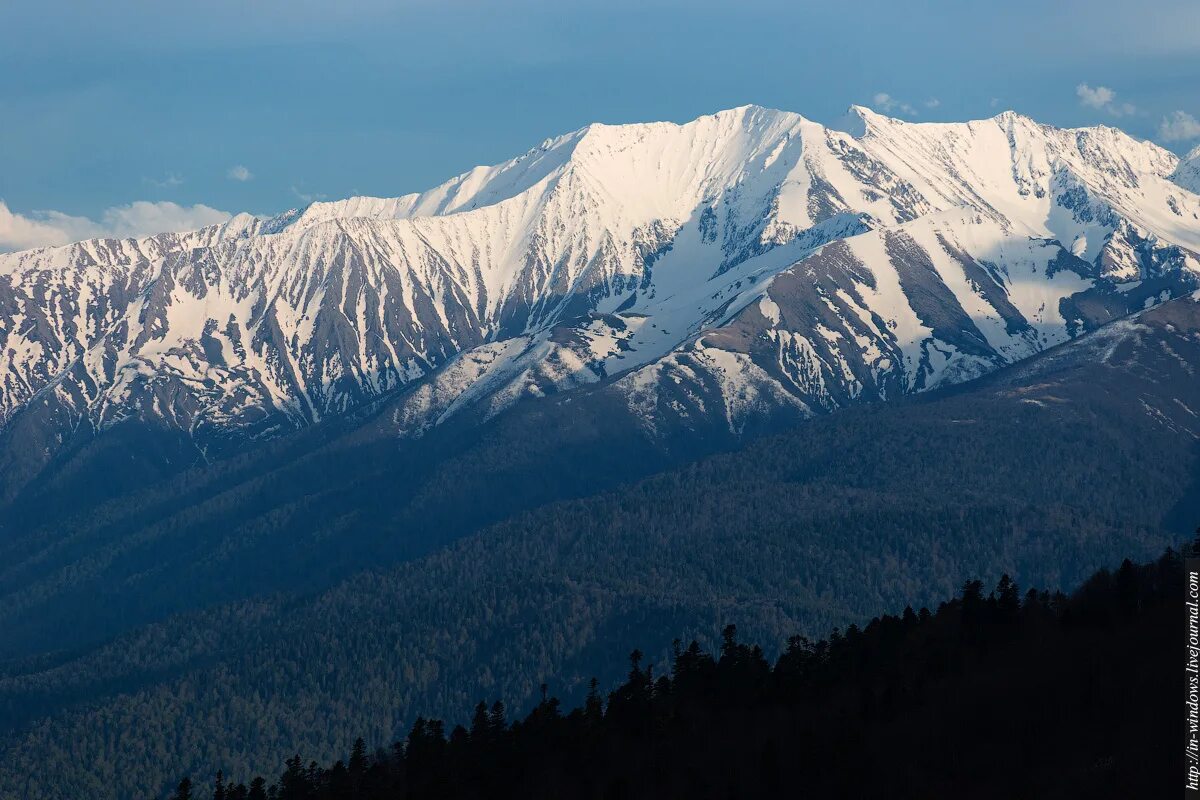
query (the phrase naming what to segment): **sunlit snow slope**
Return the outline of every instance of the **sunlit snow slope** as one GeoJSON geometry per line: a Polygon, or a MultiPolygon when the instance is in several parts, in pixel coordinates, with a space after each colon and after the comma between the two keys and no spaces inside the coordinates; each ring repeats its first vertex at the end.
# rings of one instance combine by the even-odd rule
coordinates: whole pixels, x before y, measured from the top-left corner
{"type": "Polygon", "coordinates": [[[968,123],[914,125],[853,107],[843,132],[786,112],[748,106],[677,124],[594,125],[552,140],[501,166],[478,167],[424,194],[320,203],[264,221],[245,217],[200,232],[122,241],[101,240],[0,256],[0,461],[10,475],[33,473],[71,443],[130,419],[183,433],[210,457],[404,390],[393,415],[399,435],[416,435],[463,410],[486,417],[522,399],[594,383],[617,394],[644,427],[718,425],[735,433],[766,420],[809,415],[861,400],[893,397],[979,376],[1136,310],[1195,288],[1200,267],[1200,209],[1195,164],[1109,127],[1061,131],[1012,113],[968,123]]]}

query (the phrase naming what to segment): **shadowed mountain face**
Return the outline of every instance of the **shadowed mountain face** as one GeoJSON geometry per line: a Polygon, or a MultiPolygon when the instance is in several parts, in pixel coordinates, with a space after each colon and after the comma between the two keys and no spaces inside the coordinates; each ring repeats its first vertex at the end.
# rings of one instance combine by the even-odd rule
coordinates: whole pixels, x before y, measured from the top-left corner
{"type": "Polygon", "coordinates": [[[892,398],[983,375],[1129,313],[1194,288],[1200,263],[1200,206],[1187,161],[1109,128],[1057,130],[1012,113],[963,124],[911,124],[855,108],[846,133],[788,113],[746,106],[682,124],[590,125],[495,167],[479,167],[424,194],[320,203],[264,221],[242,216],[216,228],[133,241],[98,241],[0,256],[0,499],[11,500],[49,471],[86,466],[71,454],[132,421],[159,443],[132,468],[130,483],[261,446],[265,441],[406,391],[389,435],[412,438],[466,411],[483,420],[521,400],[612,380],[644,430],[721,428],[734,436],[869,399],[892,398]]]}
{"type": "Polygon", "coordinates": [[[0,672],[0,717],[11,721],[0,751],[0,796],[117,797],[223,766],[243,774],[274,771],[295,749],[318,759],[338,755],[357,734],[386,742],[423,713],[465,720],[480,697],[531,700],[544,679],[566,698],[578,698],[591,674],[613,681],[624,669],[611,642],[661,642],[694,634],[709,642],[727,621],[764,643],[862,620],[888,607],[945,596],[968,576],[1010,573],[1023,584],[1072,586],[1095,567],[1126,556],[1149,557],[1185,536],[1200,509],[1196,446],[1200,425],[1200,306],[1190,297],[1168,302],[975,382],[913,398],[819,416],[786,433],[759,438],[739,449],[587,497],[576,483],[616,485],[679,456],[650,438],[621,442],[622,462],[600,446],[635,418],[616,387],[522,403],[455,440],[448,424],[412,446],[439,443],[441,463],[423,474],[405,457],[355,447],[378,441],[370,426],[391,424],[391,409],[382,407],[334,440],[277,442],[278,471],[239,458],[178,479],[169,492],[141,494],[102,521],[8,540],[0,622],[18,647],[76,638],[79,649],[9,660],[0,672]],[[504,519],[449,547],[340,581],[331,576],[333,563],[397,547],[418,527],[430,536],[482,525],[481,497],[501,503],[504,519]],[[331,583],[320,591],[270,593],[282,575],[324,570],[331,583]],[[120,762],[124,783],[115,786],[84,765],[120,762]],[[117,732],[142,730],[159,748],[145,752],[117,732]],[[168,608],[193,608],[200,607],[144,626],[135,621],[168,608]],[[88,630],[123,633],[88,645],[88,630]],[[538,504],[541,493],[578,498],[538,504]]]}

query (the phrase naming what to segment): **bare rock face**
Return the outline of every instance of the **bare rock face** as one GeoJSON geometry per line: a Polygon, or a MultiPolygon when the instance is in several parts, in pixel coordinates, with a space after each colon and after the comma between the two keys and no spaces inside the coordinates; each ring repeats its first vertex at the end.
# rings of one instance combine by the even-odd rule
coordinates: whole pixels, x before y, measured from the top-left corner
{"type": "Polygon", "coordinates": [[[590,125],[495,167],[479,167],[423,194],[319,203],[265,221],[244,216],[205,230],[133,240],[97,240],[0,256],[0,496],[9,496],[80,442],[132,421],[182,441],[169,459],[212,459],[394,395],[393,431],[411,438],[464,411],[485,419],[522,400],[568,390],[614,393],[644,429],[720,430],[734,436],[773,420],[795,418],[974,378],[1195,288],[1200,268],[1200,209],[1194,163],[1108,127],[1061,131],[1011,113],[959,124],[912,124],[852,108],[853,133],[834,130],[790,113],[746,106],[681,124],[590,125]]]}

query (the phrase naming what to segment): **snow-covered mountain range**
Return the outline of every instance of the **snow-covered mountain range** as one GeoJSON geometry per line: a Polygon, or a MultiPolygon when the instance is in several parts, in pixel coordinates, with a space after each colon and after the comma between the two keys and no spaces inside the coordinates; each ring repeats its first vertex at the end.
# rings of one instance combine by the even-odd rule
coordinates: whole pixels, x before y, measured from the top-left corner
{"type": "Polygon", "coordinates": [[[413,437],[464,411],[485,418],[523,399],[595,384],[616,396],[644,428],[718,426],[734,434],[783,418],[798,418],[868,399],[886,399],[980,376],[1142,308],[1195,289],[1200,281],[1200,157],[1183,158],[1110,127],[1058,130],[1014,113],[966,123],[910,123],[853,107],[842,125],[830,128],[789,112],[746,106],[680,124],[589,125],[494,167],[478,167],[424,194],[318,203],[265,220],[245,215],[201,231],[135,240],[106,240],[0,255],[0,464],[9,475],[34,473],[72,443],[130,420],[186,433],[200,453],[213,457],[390,395],[396,434],[413,437]]]}

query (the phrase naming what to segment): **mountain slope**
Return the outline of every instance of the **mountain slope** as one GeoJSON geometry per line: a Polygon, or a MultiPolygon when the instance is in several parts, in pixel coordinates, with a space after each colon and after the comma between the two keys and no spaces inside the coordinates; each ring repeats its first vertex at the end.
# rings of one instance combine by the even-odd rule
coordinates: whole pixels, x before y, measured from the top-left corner
{"type": "MultiPolygon", "coordinates": [[[[382,742],[401,733],[419,712],[464,719],[480,696],[530,701],[546,678],[568,700],[579,697],[592,673],[612,681],[625,669],[611,643],[659,641],[695,634],[711,642],[724,623],[736,622],[748,638],[774,643],[797,631],[818,633],[908,602],[927,602],[953,591],[969,576],[1009,573],[1023,584],[1074,585],[1095,567],[1124,557],[1149,558],[1188,535],[1200,508],[1196,444],[1200,403],[1200,305],[1190,297],[1168,302],[974,382],[914,398],[821,416],[787,432],[614,491],[548,505],[513,517],[449,548],[395,567],[368,571],[313,595],[262,597],[175,616],[93,646],[6,663],[0,679],[0,717],[13,721],[0,756],[0,796],[117,796],[223,766],[240,774],[271,771],[295,749],[322,759],[341,752],[357,734],[382,742]],[[123,735],[130,730],[161,745],[147,753],[123,735]],[[81,765],[116,764],[121,783],[81,765]]],[[[521,453],[521,441],[501,435],[562,428],[560,419],[586,427],[594,413],[609,419],[608,395],[590,391],[520,405],[479,428],[498,454],[521,453]]],[[[274,540],[277,559],[291,556],[286,536],[274,540]]],[[[156,577],[149,571],[133,576],[133,584],[156,577]]],[[[355,468],[349,458],[333,471],[355,468]]]]}
{"type": "Polygon", "coordinates": [[[1182,159],[1172,177],[1173,181],[1184,188],[1194,193],[1200,193],[1200,146],[1197,146],[1182,159]]]}
{"type": "Polygon", "coordinates": [[[863,400],[893,397],[984,374],[1137,309],[1193,289],[1200,264],[1200,200],[1180,177],[1178,157],[1109,128],[1058,130],[1011,113],[970,123],[913,125],[854,108],[849,132],[833,130],[795,114],[747,106],[681,124],[590,125],[495,167],[479,167],[424,194],[320,203],[263,222],[246,218],[193,234],[123,242],[91,242],[0,257],[0,471],[8,500],[67,454],[129,421],[169,439],[148,474],[220,457],[415,387],[396,419],[396,435],[412,437],[468,408],[484,419],[521,399],[611,380],[647,430],[723,428],[734,435],[863,400]]]}

